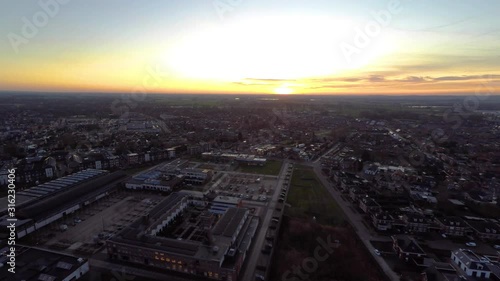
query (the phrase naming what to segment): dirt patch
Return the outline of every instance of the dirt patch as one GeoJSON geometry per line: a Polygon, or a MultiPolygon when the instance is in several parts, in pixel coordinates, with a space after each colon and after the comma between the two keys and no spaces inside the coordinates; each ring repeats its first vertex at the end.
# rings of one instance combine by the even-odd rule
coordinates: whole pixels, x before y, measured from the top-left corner
{"type": "Polygon", "coordinates": [[[362,242],[358,240],[354,230],[348,226],[326,226],[310,221],[294,218],[285,217],[280,235],[277,252],[275,255],[271,280],[303,280],[328,281],[332,280],[355,281],[383,281],[385,277],[371,257],[362,242]],[[334,244],[337,239],[339,243],[329,254],[324,244],[330,241],[334,244]],[[316,258],[318,254],[322,255],[321,259],[316,258]],[[327,252],[327,259],[323,258],[327,252]],[[317,250],[319,246],[322,250],[317,250]]]}

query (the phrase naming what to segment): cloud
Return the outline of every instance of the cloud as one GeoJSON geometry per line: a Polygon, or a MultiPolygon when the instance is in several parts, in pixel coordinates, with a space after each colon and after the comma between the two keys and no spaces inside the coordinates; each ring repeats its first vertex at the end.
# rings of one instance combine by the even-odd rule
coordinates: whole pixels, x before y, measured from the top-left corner
{"type": "Polygon", "coordinates": [[[401,82],[407,82],[416,83],[427,82],[429,81],[428,78],[419,76],[408,76],[405,78],[401,79],[397,79],[394,81],[401,82]]]}
{"type": "Polygon", "coordinates": [[[499,79],[500,75],[492,74],[487,74],[485,75],[473,75],[453,76],[448,76],[438,77],[431,79],[434,81],[465,81],[469,80],[492,79],[499,79]]]}
{"type": "Polygon", "coordinates": [[[264,78],[245,78],[240,81],[233,82],[233,84],[248,86],[255,86],[276,85],[281,85],[285,83],[292,83],[297,81],[298,80],[288,79],[280,79],[268,78],[270,79],[264,78]]]}
{"type": "Polygon", "coordinates": [[[394,72],[381,71],[381,72],[366,73],[365,75],[348,77],[325,77],[301,79],[273,79],[247,78],[233,83],[238,85],[249,86],[279,86],[288,83],[293,86],[294,85],[299,88],[314,90],[329,89],[333,90],[352,89],[382,89],[399,88],[401,89],[416,86],[433,87],[433,85],[447,85],[444,83],[459,83],[467,81],[473,83],[496,83],[500,82],[500,74],[455,75],[441,76],[433,76],[415,75],[401,76],[400,73],[394,72]]]}
{"type": "Polygon", "coordinates": [[[370,75],[367,80],[370,82],[385,82],[386,80],[384,76],[382,75],[370,75]]]}

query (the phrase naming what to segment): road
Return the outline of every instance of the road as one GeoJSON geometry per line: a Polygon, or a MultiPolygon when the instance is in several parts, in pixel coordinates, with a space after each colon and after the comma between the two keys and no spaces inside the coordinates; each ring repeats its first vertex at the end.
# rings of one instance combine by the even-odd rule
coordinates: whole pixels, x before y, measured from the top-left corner
{"type": "Polygon", "coordinates": [[[275,189],[274,193],[271,199],[268,204],[266,213],[264,217],[261,221],[260,228],[257,235],[254,239],[253,245],[247,259],[245,268],[241,275],[242,276],[241,281],[251,281],[255,280],[255,272],[262,249],[264,245],[267,230],[273,215],[280,192],[282,186],[285,180],[286,170],[287,172],[289,163],[286,159],[283,163],[278,179],[277,185],[275,189]]]}
{"type": "Polygon", "coordinates": [[[362,216],[354,212],[351,208],[351,203],[344,201],[342,197],[340,192],[336,189],[331,187],[331,184],[326,177],[322,174],[321,167],[319,163],[302,163],[303,165],[307,165],[313,167],[315,172],[322,183],[329,192],[334,199],[341,208],[345,214],[348,220],[351,224],[356,230],[356,232],[361,240],[368,249],[370,253],[380,266],[383,271],[389,279],[395,281],[399,281],[400,279],[399,275],[394,272],[382,257],[375,254],[375,249],[370,242],[370,240],[388,241],[390,239],[383,237],[375,237],[371,235],[369,230],[363,222],[362,216]]]}

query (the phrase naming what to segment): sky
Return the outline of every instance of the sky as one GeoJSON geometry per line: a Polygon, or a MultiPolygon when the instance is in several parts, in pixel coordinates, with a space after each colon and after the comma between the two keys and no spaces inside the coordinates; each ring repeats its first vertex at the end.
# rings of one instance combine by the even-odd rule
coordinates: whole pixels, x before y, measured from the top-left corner
{"type": "Polygon", "coordinates": [[[499,93],[500,79],[500,0],[454,0],[428,1],[406,0],[365,0],[349,1],[319,0],[134,0],[0,0],[0,91],[197,93],[322,94],[467,94],[484,91],[499,93]]]}

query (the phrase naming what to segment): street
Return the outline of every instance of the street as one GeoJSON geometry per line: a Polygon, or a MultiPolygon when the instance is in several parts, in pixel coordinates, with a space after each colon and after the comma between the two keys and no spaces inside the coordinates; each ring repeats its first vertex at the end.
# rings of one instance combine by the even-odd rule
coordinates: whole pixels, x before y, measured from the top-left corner
{"type": "Polygon", "coordinates": [[[267,206],[266,213],[263,219],[260,224],[260,228],[257,235],[254,239],[253,245],[250,252],[246,262],[246,266],[243,271],[241,275],[242,276],[241,281],[251,281],[255,280],[255,271],[264,243],[266,235],[267,230],[271,220],[281,189],[280,187],[282,186],[285,180],[285,176],[288,169],[289,162],[285,160],[283,163],[280,173],[278,177],[278,181],[273,195],[267,206]]]}

